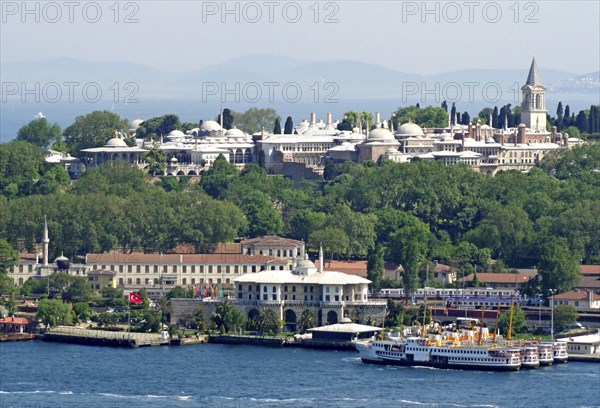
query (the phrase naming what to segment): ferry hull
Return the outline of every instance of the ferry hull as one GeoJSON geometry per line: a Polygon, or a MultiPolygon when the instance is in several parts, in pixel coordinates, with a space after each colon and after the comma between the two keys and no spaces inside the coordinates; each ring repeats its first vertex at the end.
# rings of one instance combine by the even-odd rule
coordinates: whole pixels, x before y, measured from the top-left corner
{"type": "Polygon", "coordinates": [[[405,360],[381,359],[373,359],[366,357],[360,357],[363,363],[380,365],[411,366],[432,367],[442,369],[457,369],[464,370],[487,371],[519,371],[521,365],[515,365],[481,366],[456,363],[458,364],[444,363],[413,362],[405,360]]]}

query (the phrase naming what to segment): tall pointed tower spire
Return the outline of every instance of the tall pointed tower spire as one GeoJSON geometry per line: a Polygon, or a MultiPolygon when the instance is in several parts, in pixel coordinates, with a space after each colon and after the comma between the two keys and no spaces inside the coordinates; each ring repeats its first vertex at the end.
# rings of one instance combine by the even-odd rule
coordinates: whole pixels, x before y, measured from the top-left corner
{"type": "Polygon", "coordinates": [[[526,84],[521,87],[522,93],[522,102],[521,119],[528,129],[546,130],[546,117],[547,111],[545,107],[545,92],[546,88],[541,84],[540,78],[535,58],[533,58],[526,84]]]}
{"type": "Polygon", "coordinates": [[[44,233],[42,241],[43,245],[43,265],[46,266],[49,264],[49,238],[47,220],[46,214],[44,217],[44,233]]]}
{"type": "Polygon", "coordinates": [[[526,84],[532,86],[539,85],[541,84],[540,77],[535,58],[535,56],[532,61],[531,65],[527,79],[526,84]]]}

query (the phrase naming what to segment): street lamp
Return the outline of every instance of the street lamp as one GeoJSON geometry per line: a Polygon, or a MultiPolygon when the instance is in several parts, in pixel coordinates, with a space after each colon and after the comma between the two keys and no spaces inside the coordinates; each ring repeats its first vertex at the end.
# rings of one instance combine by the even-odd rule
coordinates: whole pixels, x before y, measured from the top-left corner
{"type": "Polygon", "coordinates": [[[551,339],[554,340],[554,327],[553,314],[554,298],[554,294],[558,291],[555,289],[550,289],[549,292],[551,295],[551,339]]]}

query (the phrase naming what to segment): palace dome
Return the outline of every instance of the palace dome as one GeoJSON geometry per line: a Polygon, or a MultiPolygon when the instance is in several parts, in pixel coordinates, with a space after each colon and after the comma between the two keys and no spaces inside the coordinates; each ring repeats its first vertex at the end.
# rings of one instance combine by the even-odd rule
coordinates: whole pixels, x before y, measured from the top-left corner
{"type": "Polygon", "coordinates": [[[424,136],[424,132],[420,126],[414,123],[410,122],[403,124],[398,128],[397,133],[402,135],[415,136],[424,136]]]}
{"type": "Polygon", "coordinates": [[[128,147],[124,140],[117,136],[116,136],[112,138],[105,144],[105,147],[111,147],[115,148],[118,147],[128,147]]]}
{"type": "Polygon", "coordinates": [[[222,130],[221,126],[215,121],[209,120],[208,120],[201,125],[201,131],[209,132],[222,130]]]}
{"type": "Polygon", "coordinates": [[[395,137],[394,136],[388,129],[382,128],[375,128],[369,133],[368,140],[371,141],[395,141],[395,137]]]}

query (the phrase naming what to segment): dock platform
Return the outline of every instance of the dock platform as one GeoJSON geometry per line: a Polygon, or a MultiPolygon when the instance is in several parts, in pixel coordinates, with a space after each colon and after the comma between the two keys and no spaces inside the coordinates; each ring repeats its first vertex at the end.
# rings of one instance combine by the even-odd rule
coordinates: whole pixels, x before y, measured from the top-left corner
{"type": "Polygon", "coordinates": [[[159,334],[153,333],[143,333],[85,329],[70,327],[59,326],[59,327],[48,329],[42,336],[42,341],[69,343],[76,344],[102,346],[117,347],[127,347],[132,348],[139,347],[169,345],[170,341],[159,334]]]}

